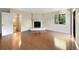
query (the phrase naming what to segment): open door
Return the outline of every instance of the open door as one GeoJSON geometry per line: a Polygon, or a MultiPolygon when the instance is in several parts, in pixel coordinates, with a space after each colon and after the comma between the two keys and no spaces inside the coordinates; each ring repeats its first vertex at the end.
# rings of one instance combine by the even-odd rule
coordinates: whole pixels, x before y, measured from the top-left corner
{"type": "Polygon", "coordinates": [[[11,14],[6,12],[2,12],[2,23],[1,21],[2,25],[2,36],[8,35],[13,33],[13,21],[12,20],[13,18],[11,14]]]}

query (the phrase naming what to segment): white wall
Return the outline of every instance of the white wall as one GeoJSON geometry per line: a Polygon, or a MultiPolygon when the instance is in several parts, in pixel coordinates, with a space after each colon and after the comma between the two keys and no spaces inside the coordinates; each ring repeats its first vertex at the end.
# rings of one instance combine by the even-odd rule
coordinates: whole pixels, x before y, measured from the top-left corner
{"type": "Polygon", "coordinates": [[[70,34],[70,12],[67,10],[61,10],[63,11],[49,13],[44,15],[43,20],[44,24],[44,28],[45,27],[50,30],[60,32],[66,33],[70,34]],[[64,14],[65,12],[66,16],[66,24],[62,25],[64,24],[56,24],[54,23],[55,19],[54,15],[55,16],[57,14],[64,14]]]}
{"type": "Polygon", "coordinates": [[[54,24],[54,12],[52,13],[48,13],[43,15],[43,23],[44,27],[50,30],[53,30],[51,29],[54,24]]]}
{"type": "Polygon", "coordinates": [[[21,31],[25,31],[33,27],[32,26],[31,14],[22,14],[21,19],[21,31]]]}

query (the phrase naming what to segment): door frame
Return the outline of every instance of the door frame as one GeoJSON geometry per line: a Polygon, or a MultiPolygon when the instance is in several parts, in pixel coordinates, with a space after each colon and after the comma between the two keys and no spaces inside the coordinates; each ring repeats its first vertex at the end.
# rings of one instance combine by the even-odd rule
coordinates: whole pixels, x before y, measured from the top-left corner
{"type": "Polygon", "coordinates": [[[72,9],[72,35],[75,39],[76,37],[76,9],[72,9]]]}

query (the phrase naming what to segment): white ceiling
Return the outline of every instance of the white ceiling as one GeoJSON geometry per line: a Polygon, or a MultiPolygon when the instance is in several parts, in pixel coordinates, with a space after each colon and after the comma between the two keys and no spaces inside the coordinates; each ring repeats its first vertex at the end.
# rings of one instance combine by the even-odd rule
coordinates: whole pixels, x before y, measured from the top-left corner
{"type": "Polygon", "coordinates": [[[32,13],[45,13],[57,11],[64,9],[67,9],[65,8],[15,8],[18,10],[27,12],[32,13]]]}

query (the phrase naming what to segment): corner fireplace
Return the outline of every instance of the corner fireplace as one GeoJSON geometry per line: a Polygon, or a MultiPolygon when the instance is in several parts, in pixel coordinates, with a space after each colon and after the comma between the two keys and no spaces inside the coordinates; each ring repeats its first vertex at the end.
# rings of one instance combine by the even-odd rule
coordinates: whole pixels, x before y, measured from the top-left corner
{"type": "Polygon", "coordinates": [[[39,21],[35,21],[34,24],[34,28],[40,28],[41,26],[41,22],[39,21]]]}

